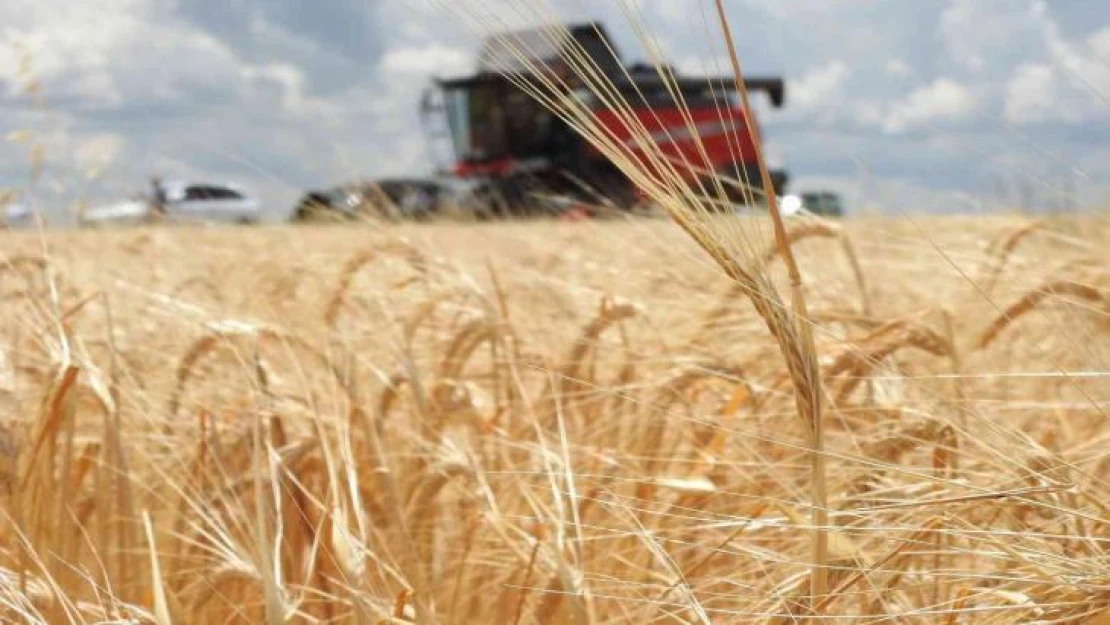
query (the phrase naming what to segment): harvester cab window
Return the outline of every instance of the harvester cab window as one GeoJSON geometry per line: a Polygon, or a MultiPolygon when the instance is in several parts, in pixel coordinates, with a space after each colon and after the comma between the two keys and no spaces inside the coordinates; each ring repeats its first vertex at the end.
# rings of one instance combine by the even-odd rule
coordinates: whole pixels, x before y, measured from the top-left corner
{"type": "Polygon", "coordinates": [[[497,90],[491,85],[474,86],[471,95],[471,108],[470,112],[473,156],[479,159],[486,158],[496,158],[505,154],[508,150],[506,130],[504,104],[498,96],[497,90]]]}
{"type": "Polygon", "coordinates": [[[471,138],[469,106],[469,91],[461,88],[449,88],[444,90],[444,105],[452,141],[456,154],[463,156],[468,155],[471,151],[471,138]]]}
{"type": "Polygon", "coordinates": [[[456,152],[464,161],[479,162],[510,156],[518,158],[549,155],[553,148],[562,122],[541,103],[507,81],[494,79],[450,87],[445,91],[445,106],[456,152]]]}
{"type": "Polygon", "coordinates": [[[503,156],[507,151],[505,124],[503,106],[493,83],[473,83],[447,88],[445,96],[445,104],[456,152],[465,161],[482,161],[503,156]]]}
{"type": "Polygon", "coordinates": [[[508,93],[505,102],[510,145],[510,150],[514,156],[521,157],[543,156],[549,154],[553,147],[552,143],[557,118],[539,102],[521,90],[513,88],[508,93]]]}

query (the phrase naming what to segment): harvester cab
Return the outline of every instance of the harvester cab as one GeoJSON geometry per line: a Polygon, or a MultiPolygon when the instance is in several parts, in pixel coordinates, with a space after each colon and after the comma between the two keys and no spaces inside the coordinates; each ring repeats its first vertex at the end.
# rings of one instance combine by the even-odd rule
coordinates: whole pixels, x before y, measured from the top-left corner
{"type": "MultiPolygon", "coordinates": [[[[758,189],[760,178],[754,145],[748,127],[760,132],[754,116],[749,124],[732,78],[687,77],[646,65],[625,66],[602,24],[589,23],[502,33],[488,38],[480,51],[477,73],[463,78],[439,79],[425,97],[422,108],[426,128],[435,116],[445,117],[453,157],[447,175],[477,182],[511,212],[527,211],[535,205],[529,195],[568,196],[626,206],[636,202],[635,186],[607,159],[564,121],[520,87],[526,81],[536,81],[538,71],[558,79],[548,82],[577,93],[607,134],[621,144],[625,155],[652,167],[637,138],[646,130],[652,141],[680,174],[692,180],[718,174],[758,189]],[[630,124],[621,114],[591,97],[576,79],[576,73],[564,60],[569,55],[586,57],[628,103],[637,122],[630,124]],[[677,88],[687,112],[674,101],[677,88]]],[[[784,86],[782,78],[755,78],[744,81],[747,90],[766,92],[775,108],[783,106],[784,86]]],[[[782,193],[788,180],[784,171],[771,172],[777,195],[782,193]]],[[[745,195],[733,184],[736,199],[745,195]]]]}

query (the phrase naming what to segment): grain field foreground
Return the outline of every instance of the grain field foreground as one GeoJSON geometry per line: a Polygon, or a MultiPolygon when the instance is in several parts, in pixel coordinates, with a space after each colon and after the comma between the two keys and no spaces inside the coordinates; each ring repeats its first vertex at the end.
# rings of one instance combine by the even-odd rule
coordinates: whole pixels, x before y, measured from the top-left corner
{"type": "MultiPolygon", "coordinates": [[[[1110,623],[1110,270],[1106,258],[1110,227],[1100,218],[1040,223],[1017,218],[914,218],[788,223],[804,279],[826,398],[825,452],[830,507],[828,595],[811,599],[808,440],[779,351],[743,292],[728,283],[681,231],[665,221],[460,226],[173,229],[0,234],[2,240],[0,370],[4,499],[0,521],[0,610],[5,622],[282,623],[795,623],[817,614],[847,623],[1110,623]]],[[[769,251],[770,273],[786,288],[781,262],[769,251]]],[[[773,246],[752,236],[754,258],[773,246]]]]}

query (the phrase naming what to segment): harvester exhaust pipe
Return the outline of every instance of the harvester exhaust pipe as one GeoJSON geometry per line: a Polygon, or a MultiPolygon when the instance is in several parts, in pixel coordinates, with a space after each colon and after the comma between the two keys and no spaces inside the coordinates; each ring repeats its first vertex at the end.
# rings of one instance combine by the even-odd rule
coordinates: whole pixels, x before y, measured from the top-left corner
{"type": "Polygon", "coordinates": [[[781,108],[785,100],[785,86],[783,78],[773,77],[761,77],[757,78],[744,78],[744,86],[748,92],[762,91],[766,92],[772,104],[776,108],[781,108]]]}

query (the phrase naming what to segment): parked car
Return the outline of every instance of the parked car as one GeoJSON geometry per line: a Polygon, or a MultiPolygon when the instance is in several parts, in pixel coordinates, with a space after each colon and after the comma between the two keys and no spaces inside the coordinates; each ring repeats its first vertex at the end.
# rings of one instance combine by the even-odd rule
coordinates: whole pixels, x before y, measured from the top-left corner
{"type": "Polygon", "coordinates": [[[262,218],[260,201],[238,185],[176,180],[163,182],[155,180],[150,192],[124,201],[87,210],[79,219],[83,225],[97,225],[139,223],[154,221],[189,222],[208,222],[246,224],[257,223],[262,218]]]}
{"type": "Polygon", "coordinates": [[[451,193],[450,189],[437,181],[426,179],[391,178],[343,185],[322,190],[313,190],[306,193],[294,208],[292,221],[306,221],[319,218],[356,219],[363,216],[382,216],[406,219],[419,219],[429,216],[439,210],[451,193]]]}
{"type": "Polygon", "coordinates": [[[357,186],[345,185],[322,190],[312,190],[307,192],[298,202],[294,209],[292,217],[292,221],[306,221],[324,218],[347,219],[355,219],[365,208],[365,190],[357,186]]]}
{"type": "Polygon", "coordinates": [[[28,205],[19,201],[13,201],[5,207],[3,222],[3,226],[9,228],[23,228],[34,224],[34,213],[28,205]]]}
{"type": "Polygon", "coordinates": [[[812,192],[806,192],[801,194],[801,201],[804,209],[812,214],[829,217],[838,217],[843,215],[844,211],[841,199],[839,195],[833,192],[825,191],[816,191],[812,192]]]}

